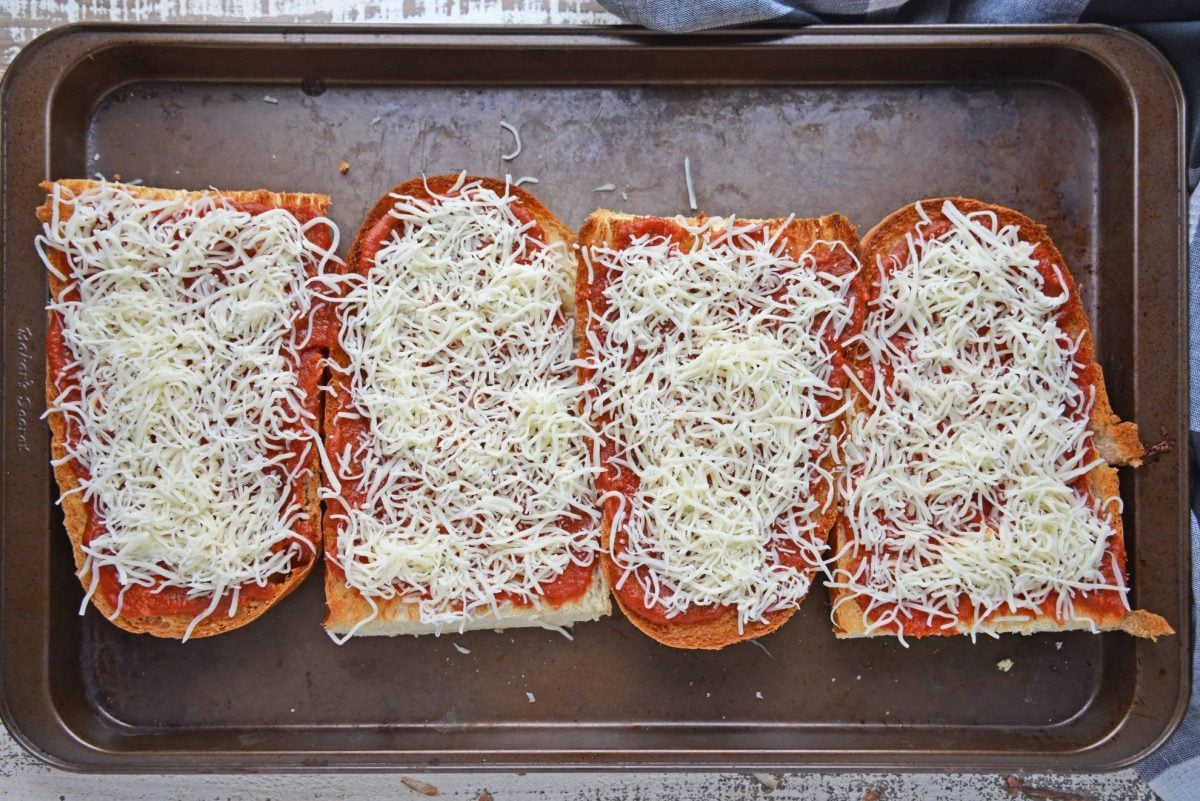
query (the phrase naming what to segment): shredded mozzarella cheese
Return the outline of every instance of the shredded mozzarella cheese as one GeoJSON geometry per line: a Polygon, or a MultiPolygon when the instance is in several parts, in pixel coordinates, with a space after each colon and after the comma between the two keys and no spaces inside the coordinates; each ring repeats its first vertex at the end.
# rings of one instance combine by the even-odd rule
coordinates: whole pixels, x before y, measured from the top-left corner
{"type": "Polygon", "coordinates": [[[460,179],[459,185],[432,200],[397,195],[390,213],[401,225],[381,247],[367,275],[352,274],[339,310],[352,414],[367,420],[370,434],[335,458],[340,483],[360,496],[338,520],[337,558],[348,583],[377,610],[375,599],[403,598],[417,604],[422,622],[461,630],[473,613],[495,612],[507,598],[540,606],[543,588],[572,564],[591,565],[597,546],[597,514],[590,504],[594,471],[587,459],[595,438],[580,411],[584,398],[574,372],[571,328],[563,314],[563,300],[571,291],[569,260],[563,243],[542,243],[514,213],[515,196],[460,179]]]}
{"type": "Polygon", "coordinates": [[[129,586],[186,589],[188,598],[212,598],[208,610],[192,619],[184,638],[231,593],[230,616],[236,615],[239,591],[246,585],[264,586],[314,554],[314,545],[295,530],[307,514],[292,494],[316,439],[313,415],[306,411],[297,372],[311,304],[306,265],[321,270],[332,255],[308,241],[304,232],[320,224],[334,226],[323,218],[303,224],[283,209],[251,215],[210,194],[198,199],[147,200],[113,184],[102,184],[69,199],[57,184],[51,197],[55,211],[36,244],[47,269],[68,285],[47,307],[62,320],[62,336],[71,358],[66,385],[48,408],[84,434],[60,461],[82,465],[79,490],[103,522],[102,532],[83,547],[86,558],[80,575],[91,574],[89,594],[96,591],[101,568],[114,568],[122,590],[115,616],[129,586]],[[61,252],[69,265],[64,275],[50,262],[49,251],[61,252]],[[279,468],[293,451],[306,454],[288,474],[279,468]]]}
{"type": "Polygon", "coordinates": [[[829,471],[836,444],[821,401],[841,397],[831,383],[831,354],[822,333],[843,330],[852,318],[847,293],[856,270],[837,278],[814,269],[814,248],[846,248],[843,243],[817,242],[798,259],[788,256],[783,225],[735,224],[734,219],[714,219],[689,227],[679,218],[695,242],[685,250],[661,237],[641,236],[621,250],[597,245],[584,252],[591,270],[600,264],[608,271],[607,310],[589,332],[593,418],[614,448],[609,465],[636,476],[639,489],[622,499],[611,528],[626,535],[625,547],[613,547],[611,556],[623,572],[619,583],[638,581],[647,604],[671,618],[694,606],[733,606],[740,626],[797,604],[809,590],[812,566],[819,564],[824,543],[814,532],[831,499],[833,476],[829,471]],[[801,554],[801,566],[780,558],[780,548],[801,554]]]}
{"type": "Polygon", "coordinates": [[[695,211],[698,209],[694,185],[691,172],[690,157],[685,157],[684,162],[685,184],[688,200],[690,210],[695,211]]]}
{"type": "Polygon", "coordinates": [[[1006,616],[1035,617],[1052,597],[1059,617],[1072,619],[1074,595],[1081,592],[1126,591],[1121,568],[1114,563],[1116,583],[1102,574],[1114,530],[1104,510],[1118,499],[1104,498],[1094,505],[1070,484],[1103,462],[1090,454],[1088,420],[1095,392],[1079,387],[1079,339],[1067,336],[1056,321],[1068,294],[1047,295],[1031,245],[1014,225],[1001,228],[991,212],[963,214],[948,200],[941,209],[952,227],[930,241],[921,235],[928,216],[908,238],[907,255],[890,270],[881,259],[879,299],[871,308],[858,346],[865,349],[877,380],[869,388],[851,376],[870,399],[870,408],[853,416],[845,446],[846,461],[841,483],[853,553],[865,557],[848,570],[838,570],[830,586],[844,588],[865,601],[866,628],[903,632],[907,620],[952,630],[967,623],[973,636],[1006,616]],[[959,620],[962,598],[973,612],[971,621],[959,620]]]}
{"type": "Polygon", "coordinates": [[[502,161],[511,161],[518,157],[522,151],[522,143],[519,131],[516,127],[505,121],[501,121],[499,125],[513,136],[515,148],[512,152],[501,156],[502,161]]]}

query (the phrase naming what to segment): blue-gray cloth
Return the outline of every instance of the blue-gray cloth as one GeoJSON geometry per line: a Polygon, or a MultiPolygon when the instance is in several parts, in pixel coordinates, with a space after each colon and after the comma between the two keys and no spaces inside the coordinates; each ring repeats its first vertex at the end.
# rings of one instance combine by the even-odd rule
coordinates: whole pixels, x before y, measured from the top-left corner
{"type": "MultiPolygon", "coordinates": [[[[1154,43],[1176,67],[1187,99],[1190,264],[1191,476],[1191,504],[1194,516],[1200,516],[1200,187],[1200,39],[1200,4],[1181,0],[927,0],[648,0],[598,0],[602,5],[625,20],[658,30],[682,32],[763,22],[804,24],[809,23],[1046,23],[1101,22],[1125,26],[1154,43]]],[[[1197,801],[1200,797],[1200,661],[1193,653],[1192,682],[1195,689],[1184,723],[1164,746],[1136,767],[1163,801],[1197,801]]],[[[1192,519],[1193,628],[1199,616],[1194,606],[1200,596],[1200,526],[1192,519]]]]}

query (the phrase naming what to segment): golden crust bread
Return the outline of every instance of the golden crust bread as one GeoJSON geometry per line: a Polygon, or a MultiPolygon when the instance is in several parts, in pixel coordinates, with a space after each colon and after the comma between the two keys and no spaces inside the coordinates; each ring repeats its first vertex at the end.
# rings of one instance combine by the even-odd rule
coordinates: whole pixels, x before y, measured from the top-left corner
{"type": "MultiPolygon", "coordinates": [[[[395,203],[395,195],[431,200],[433,195],[445,195],[460,181],[460,175],[454,174],[411,179],[397,186],[379,198],[364,219],[355,236],[345,262],[352,271],[360,260],[362,247],[367,233],[392,209],[395,203]]],[[[492,178],[472,176],[465,176],[461,181],[464,186],[478,182],[484,188],[490,190],[503,197],[507,188],[508,194],[516,198],[517,202],[531,213],[546,235],[547,245],[565,248],[568,253],[575,241],[575,234],[532,194],[520,188],[492,178]]],[[[569,293],[563,299],[565,309],[568,314],[573,313],[574,295],[569,293]]]]}
{"type": "MultiPolygon", "coordinates": [[[[994,212],[1000,226],[1018,226],[1022,240],[1045,248],[1054,262],[1062,268],[1063,283],[1069,295],[1060,323],[1068,337],[1082,337],[1077,356],[1097,388],[1089,425],[1098,454],[1108,463],[1096,467],[1086,476],[1091,496],[1097,499],[1119,496],[1118,476],[1112,465],[1140,465],[1144,450],[1133,422],[1122,422],[1111,407],[1100,367],[1095,361],[1094,344],[1087,317],[1070,269],[1044,227],[1017,211],[967,198],[951,197],[923,200],[907,206],[888,216],[865,235],[861,243],[862,263],[876,271],[871,285],[877,285],[877,262],[889,257],[919,222],[918,203],[933,223],[945,219],[941,206],[948,200],[964,214],[982,211],[994,212]]],[[[1076,609],[1077,620],[1059,621],[1045,615],[1024,620],[1004,620],[988,626],[987,631],[1024,633],[1078,629],[1121,630],[1139,637],[1155,638],[1175,633],[1163,617],[1141,610],[1110,612],[1076,609]]],[[[892,635],[886,631],[867,633],[863,611],[848,589],[831,588],[835,634],[840,638],[892,635]]],[[[843,516],[834,528],[835,552],[842,554],[836,566],[839,571],[848,570],[853,557],[848,546],[853,539],[843,516]]],[[[1107,508],[1108,521],[1113,526],[1117,540],[1123,543],[1123,527],[1120,513],[1110,504],[1107,508]]],[[[943,632],[947,635],[970,633],[970,624],[961,623],[943,632]]],[[[856,409],[867,409],[867,400],[857,393],[856,409]]]]}
{"type": "MultiPolygon", "coordinates": [[[[308,576],[318,558],[315,553],[276,585],[276,591],[268,598],[241,600],[235,617],[219,612],[206,618],[196,625],[189,637],[195,638],[212,636],[239,628],[255,620],[288,595],[308,576]]],[[[77,572],[86,593],[91,587],[92,573],[81,573],[86,558],[81,545],[90,516],[79,492],[80,478],[73,462],[63,462],[53,468],[61,494],[65,526],[71,542],[77,572]]],[[[115,605],[101,592],[92,592],[91,603],[117,626],[133,633],[181,639],[194,618],[191,614],[141,615],[115,614],[115,605]]],[[[323,215],[331,202],[327,195],[292,193],[277,193],[261,190],[219,193],[230,201],[286,208],[310,208],[323,215]]],[[[315,448],[308,458],[308,471],[303,479],[304,509],[320,531],[321,509],[318,493],[320,464],[315,448]]],[[[47,201],[35,211],[43,224],[50,222],[54,211],[52,194],[55,184],[62,188],[64,197],[69,198],[99,185],[97,181],[69,179],[42,183],[41,187],[47,194],[47,201]]],[[[213,192],[194,192],[127,185],[118,185],[137,197],[150,200],[196,199],[213,192]]],[[[56,462],[66,456],[66,425],[62,413],[52,412],[47,415],[52,434],[51,455],[56,462]]],[[[47,254],[57,270],[66,276],[68,267],[63,253],[51,250],[47,254]]],[[[49,407],[57,396],[52,375],[47,365],[46,398],[49,407]]],[[[66,284],[49,272],[51,296],[58,296],[66,284]]],[[[60,203],[59,215],[71,214],[70,204],[60,203]]]]}
{"type": "MultiPolygon", "coordinates": [[[[790,619],[796,608],[767,613],[764,622],[750,622],[738,630],[737,609],[730,609],[719,617],[699,622],[664,624],[649,620],[627,606],[615,588],[622,572],[611,556],[613,534],[611,509],[606,506],[602,521],[602,558],[617,605],[634,626],[660,643],[674,648],[713,650],[770,634],[790,619]]],[[[614,243],[613,226],[616,222],[646,218],[641,216],[600,209],[590,214],[579,233],[580,255],[577,262],[576,335],[579,360],[585,361],[591,358],[591,348],[586,334],[590,321],[581,292],[588,284],[590,271],[582,255],[584,249],[596,246],[610,246],[614,243]]],[[[758,224],[776,227],[786,224],[786,238],[799,246],[796,257],[817,240],[844,242],[853,254],[858,252],[857,229],[842,215],[834,214],[812,219],[736,219],[737,224],[758,224]]],[[[817,524],[817,536],[826,539],[838,516],[838,502],[836,487],[827,487],[826,491],[832,496],[828,504],[821,503],[826,510],[817,524]]],[[[707,219],[701,216],[692,218],[668,218],[694,227],[701,224],[707,219]]],[[[840,438],[844,430],[844,419],[833,421],[835,437],[840,438]]],[[[832,472],[836,467],[832,455],[825,458],[824,468],[832,472]]]]}
{"type": "MultiPolygon", "coordinates": [[[[110,185],[117,186],[144,200],[172,200],[181,199],[194,200],[217,194],[237,203],[254,204],[288,209],[309,208],[325,213],[331,202],[328,195],[304,193],[278,193],[263,189],[240,191],[229,191],[199,190],[193,191],[166,189],[110,182],[110,185]]],[[[52,182],[44,182],[39,186],[48,194],[47,201],[36,210],[39,221],[49,223],[52,210],[50,194],[56,184],[64,190],[64,198],[68,199],[86,190],[100,186],[101,182],[88,179],[63,179],[52,182]]],[[[71,206],[67,203],[60,203],[59,214],[69,214],[71,206]]]]}
{"type": "MultiPolygon", "coordinates": [[[[759,638],[775,631],[790,619],[795,612],[795,608],[769,613],[765,616],[766,623],[749,622],[738,633],[738,614],[736,609],[731,608],[719,617],[699,622],[679,624],[662,624],[648,620],[629,608],[623,601],[618,592],[614,588],[612,595],[621,611],[632,625],[659,643],[674,648],[689,650],[718,650],[740,642],[759,638]]],[[[605,556],[606,568],[612,563],[611,557],[605,556]]],[[[606,538],[604,546],[606,555],[609,543],[606,538]]],[[[610,573],[610,585],[615,585],[610,573]]]]}
{"type": "MultiPolygon", "coordinates": [[[[459,627],[454,625],[443,627],[420,622],[419,605],[403,598],[374,599],[375,609],[361,593],[347,586],[342,572],[327,562],[325,570],[326,614],[324,626],[332,634],[345,635],[354,630],[355,636],[393,636],[459,632],[459,627]],[[360,626],[360,621],[370,621],[360,626]]],[[[608,585],[601,571],[596,571],[588,588],[582,596],[555,607],[547,606],[540,609],[506,602],[499,604],[496,613],[475,614],[464,622],[461,631],[534,627],[549,628],[568,627],[576,623],[597,620],[612,613],[608,585]]]]}
{"type": "MultiPolygon", "coordinates": [[[[540,610],[503,603],[497,616],[482,616],[468,620],[463,630],[487,628],[492,629],[537,626],[568,626],[575,622],[598,619],[611,613],[604,572],[594,568],[592,584],[582,597],[557,607],[540,610]]],[[[349,270],[357,269],[366,235],[394,207],[395,195],[430,200],[435,195],[446,195],[460,180],[459,174],[411,179],[397,186],[379,199],[368,213],[353,240],[346,261],[349,270]]],[[[334,634],[344,634],[373,613],[371,606],[358,591],[347,586],[342,572],[327,564],[325,574],[326,608],[324,627],[334,634]]],[[[533,216],[546,236],[547,245],[562,249],[565,268],[570,274],[568,254],[575,240],[574,234],[533,195],[520,188],[492,178],[467,176],[460,181],[462,186],[477,183],[503,197],[506,191],[533,216]]],[[[418,605],[402,598],[376,600],[376,618],[358,629],[357,635],[388,635],[433,633],[436,627],[420,623],[418,605]]],[[[344,397],[349,388],[342,370],[332,370],[329,382],[335,397],[344,397]]],[[[327,554],[336,551],[336,526],[325,526],[324,541],[327,554]]],[[[340,367],[348,367],[348,357],[336,343],[330,357],[340,367]]],[[[325,411],[325,431],[333,428],[337,403],[327,403],[325,411]]],[[[564,312],[573,313],[573,294],[563,298],[564,312]]],[[[573,286],[574,276],[570,275],[569,286],[573,286]]]]}

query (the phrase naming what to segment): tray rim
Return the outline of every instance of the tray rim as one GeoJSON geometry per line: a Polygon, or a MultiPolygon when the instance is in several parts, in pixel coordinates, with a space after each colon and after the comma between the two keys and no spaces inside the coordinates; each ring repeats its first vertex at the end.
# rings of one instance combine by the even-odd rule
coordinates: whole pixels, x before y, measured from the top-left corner
{"type": "MultiPolygon", "coordinates": [[[[1101,61],[1129,86],[1120,64],[1070,37],[1122,39],[1156,63],[1174,100],[1177,210],[1180,221],[1177,251],[1181,296],[1176,334],[1186,343],[1188,334],[1185,150],[1182,88],[1167,58],[1138,34],[1108,25],[877,25],[785,27],[769,26],[675,35],[624,25],[482,27],[473,25],[342,25],[227,23],[141,25],[84,21],[55,28],[31,40],[13,59],[0,82],[0,109],[6,109],[17,78],[44,47],[63,38],[109,33],[134,39],[88,50],[87,56],[113,47],[136,46],[136,39],[175,34],[202,46],[209,36],[246,38],[245,46],[277,47],[288,41],[305,46],[327,46],[399,48],[435,38],[482,37],[491,40],[530,39],[561,47],[667,46],[680,49],[778,46],[816,48],[889,48],[914,40],[940,39],[939,46],[987,46],[1040,45],[1077,50],[1101,61]],[[1012,42],[1015,36],[1035,37],[1039,42],[1012,42]]],[[[643,750],[635,761],[595,761],[624,753],[618,749],[557,751],[521,749],[442,751],[431,761],[427,751],[377,750],[377,761],[347,761],[347,757],[365,752],[260,752],[248,755],[219,750],[203,752],[227,759],[220,764],[192,767],[181,763],[196,751],[127,752],[107,750],[82,740],[59,716],[62,732],[95,755],[135,756],[121,765],[74,761],[45,749],[29,736],[13,713],[6,690],[7,650],[0,640],[0,718],[16,741],[42,761],[69,771],[205,773],[226,770],[257,772],[298,772],[414,769],[436,771],[561,770],[662,770],[699,771],[726,768],[801,771],[887,768],[893,770],[966,769],[952,758],[972,755],[966,751],[937,752],[950,760],[925,759],[918,764],[897,762],[909,753],[919,760],[931,754],[922,750],[866,750],[874,759],[843,762],[821,760],[827,752],[803,750],[710,750],[700,761],[674,762],[669,755],[697,753],[687,748],[643,750]],[[474,761],[443,764],[441,757],[458,753],[474,761]],[[264,758],[291,756],[291,762],[268,763],[264,758]],[[789,754],[801,756],[801,763],[778,761],[789,754]],[[529,762],[531,755],[551,761],[529,762]],[[708,760],[726,754],[733,760],[708,760]],[[755,761],[754,754],[766,756],[766,761],[755,761]]],[[[1087,770],[1115,770],[1133,764],[1161,746],[1177,728],[1186,710],[1190,691],[1189,648],[1180,648],[1181,675],[1176,703],[1159,735],[1134,753],[1087,770]]],[[[1000,767],[1020,767],[1024,755],[1037,765],[1037,751],[973,752],[1000,767]]],[[[7,114],[0,118],[0,185],[7,189],[9,146],[7,114]]],[[[1119,734],[1132,710],[1128,710],[1107,736],[1083,747],[1054,753],[1062,759],[1100,747],[1119,734]]],[[[1180,409],[1187,409],[1189,364],[1183,347],[1179,361],[1180,386],[1176,388],[1180,409]]],[[[1177,515],[1183,523],[1178,533],[1183,555],[1191,552],[1186,502],[1177,515]]],[[[0,233],[7,242],[9,208],[7,191],[0,199],[0,233]]],[[[0,587],[7,583],[3,555],[8,538],[0,531],[0,587]]],[[[10,395],[10,369],[6,364],[0,398],[10,395]]],[[[1191,572],[1189,559],[1180,566],[1185,587],[1191,572]]],[[[897,80],[868,80],[859,84],[910,83],[897,80]]],[[[59,66],[59,77],[70,72],[76,62],[59,66]]],[[[6,515],[7,497],[0,494],[0,514],[6,515]]],[[[1144,191],[1140,177],[1134,184],[1139,200],[1144,191]]],[[[1190,644],[1190,631],[1178,635],[1182,644],[1190,644]]],[[[1180,605],[1190,613],[1187,595],[1183,592],[1180,605]]],[[[447,46],[474,46],[467,42],[448,41],[447,46]]],[[[7,628],[6,619],[0,618],[0,637],[7,628]]],[[[1184,446],[1175,460],[1187,460],[1184,446]]],[[[11,259],[0,254],[6,271],[11,259]]],[[[0,453],[0,465],[7,461],[7,451],[0,453]]],[[[0,323],[8,314],[0,305],[0,323]]],[[[930,83],[962,82],[951,78],[930,83]]],[[[1185,470],[1180,482],[1186,490],[1185,470]]]]}

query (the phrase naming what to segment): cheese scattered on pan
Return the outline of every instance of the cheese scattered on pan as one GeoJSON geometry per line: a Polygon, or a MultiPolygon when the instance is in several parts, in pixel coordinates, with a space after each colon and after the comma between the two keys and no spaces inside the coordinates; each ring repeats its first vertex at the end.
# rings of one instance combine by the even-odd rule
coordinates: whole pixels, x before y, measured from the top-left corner
{"type": "Polygon", "coordinates": [[[1121,567],[1107,547],[1115,532],[1109,520],[1120,512],[1119,498],[1102,498],[1098,508],[1071,486],[1102,462],[1089,447],[1088,418],[1095,392],[1079,388],[1078,340],[1066,336],[1056,321],[1067,294],[1048,295],[1030,245],[1013,225],[999,229],[991,212],[963,214],[948,201],[941,209],[953,226],[931,242],[910,235],[906,257],[881,279],[879,300],[869,314],[861,340],[880,379],[870,390],[871,410],[853,416],[845,446],[846,468],[841,484],[852,545],[862,559],[836,574],[834,583],[864,599],[867,630],[916,622],[953,628],[960,622],[960,602],[973,611],[972,633],[987,632],[987,616],[1040,616],[1047,602],[1062,619],[1071,620],[1075,594],[1103,589],[1126,593],[1121,567]]]}
{"type": "Polygon", "coordinates": [[[712,219],[688,229],[696,243],[686,250],[660,236],[642,236],[620,251],[598,246],[583,252],[593,265],[603,265],[609,277],[601,334],[590,328],[594,420],[604,420],[600,435],[615,447],[609,463],[639,479],[637,491],[621,496],[611,528],[628,536],[624,547],[613,550],[613,560],[623,572],[618,582],[638,581],[648,604],[671,618],[693,606],[735,606],[740,627],[798,603],[809,590],[812,567],[820,563],[823,546],[813,535],[832,497],[813,490],[830,490],[834,481],[829,462],[835,443],[828,423],[840,411],[822,412],[822,401],[839,402],[825,332],[841,332],[852,318],[846,295],[855,271],[839,277],[815,272],[814,248],[844,248],[843,243],[819,243],[799,257],[789,256],[781,232],[787,226],[735,225],[733,219],[712,219]]]}
{"type": "Polygon", "coordinates": [[[690,161],[690,157],[685,157],[684,162],[685,183],[686,187],[689,206],[690,210],[695,211],[698,209],[695,191],[692,177],[690,161]]]}
{"type": "Polygon", "coordinates": [[[765,653],[768,658],[774,659],[773,654],[758,639],[754,639],[746,641],[755,646],[765,653]]]}
{"type": "Polygon", "coordinates": [[[418,606],[421,621],[446,629],[461,628],[472,613],[494,611],[506,598],[538,607],[543,587],[572,565],[591,565],[596,547],[597,514],[592,506],[593,471],[588,458],[596,440],[580,410],[584,397],[574,372],[572,328],[563,314],[563,300],[572,291],[567,248],[538,241],[515,211],[516,196],[461,182],[435,201],[395,195],[391,216],[404,225],[382,244],[367,275],[351,274],[340,307],[340,344],[346,355],[351,414],[368,422],[369,435],[343,453],[330,454],[344,492],[361,496],[338,521],[337,558],[351,587],[368,599],[408,598],[418,606]]]}
{"type": "Polygon", "coordinates": [[[232,616],[242,585],[264,586],[314,549],[295,529],[305,513],[292,493],[306,459],[289,473],[274,469],[292,449],[312,447],[316,420],[303,408],[304,394],[295,371],[308,329],[302,324],[312,303],[305,266],[322,267],[332,254],[320,252],[304,235],[309,226],[333,224],[324,219],[302,224],[289,212],[276,208],[253,216],[215,197],[147,201],[113,184],[102,184],[68,200],[58,185],[54,190],[55,215],[36,242],[45,266],[68,286],[47,307],[62,322],[62,336],[72,358],[65,389],[49,406],[85,434],[63,459],[82,464],[81,497],[93,501],[104,528],[83,550],[93,592],[102,566],[115,568],[121,586],[179,587],[191,597],[212,598],[209,610],[192,621],[187,633],[214,610],[224,593],[232,593],[232,616]],[[51,250],[64,254],[70,268],[62,275],[47,258],[51,250]],[[72,213],[58,214],[58,203],[66,201],[72,213]]]}
{"type": "Polygon", "coordinates": [[[505,161],[510,161],[515,159],[522,153],[522,144],[520,135],[518,129],[514,126],[505,121],[501,121],[500,126],[511,134],[514,139],[515,149],[510,153],[506,155],[502,155],[501,159],[505,161]]]}
{"type": "Polygon", "coordinates": [[[1014,665],[1014,662],[1010,659],[1007,658],[997,662],[997,669],[1004,673],[1010,672],[1014,665]]]}

